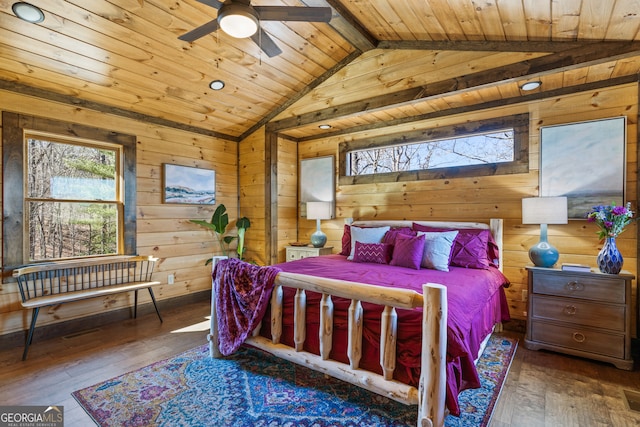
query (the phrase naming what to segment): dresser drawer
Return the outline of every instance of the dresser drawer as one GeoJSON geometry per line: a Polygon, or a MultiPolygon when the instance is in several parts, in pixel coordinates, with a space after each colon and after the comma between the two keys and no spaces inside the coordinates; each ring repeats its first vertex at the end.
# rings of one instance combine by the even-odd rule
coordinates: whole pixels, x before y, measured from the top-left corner
{"type": "Polygon", "coordinates": [[[535,341],[581,351],[619,358],[625,358],[625,339],[624,335],[609,334],[579,327],[563,326],[540,322],[533,320],[531,339],[535,341]]]}
{"type": "Polygon", "coordinates": [[[534,274],[532,292],[538,294],[562,296],[606,302],[625,304],[625,281],[623,278],[617,279],[610,276],[600,277],[594,274],[584,274],[586,275],[575,274],[549,273],[537,271],[534,274]]]}
{"type": "Polygon", "coordinates": [[[531,306],[531,313],[532,319],[542,319],[573,323],[574,324],[607,329],[624,333],[625,331],[625,323],[626,307],[623,305],[614,305],[600,304],[577,299],[551,297],[536,295],[532,297],[531,306]]]}

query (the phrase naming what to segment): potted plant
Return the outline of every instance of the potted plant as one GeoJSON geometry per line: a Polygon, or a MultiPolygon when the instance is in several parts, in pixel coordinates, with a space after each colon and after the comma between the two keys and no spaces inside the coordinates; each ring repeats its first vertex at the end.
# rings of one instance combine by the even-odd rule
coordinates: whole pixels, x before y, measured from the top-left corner
{"type": "MultiPolygon", "coordinates": [[[[220,204],[216,209],[213,214],[210,221],[202,220],[189,220],[192,222],[202,226],[212,231],[216,238],[222,252],[228,256],[231,254],[230,244],[236,239],[238,239],[237,252],[239,259],[243,259],[244,253],[246,249],[244,246],[244,240],[246,229],[250,228],[250,219],[243,217],[237,220],[236,225],[238,232],[238,236],[229,235],[225,235],[229,220],[228,214],[224,204],[220,204]]],[[[213,261],[210,257],[205,264],[207,265],[213,261]]]]}

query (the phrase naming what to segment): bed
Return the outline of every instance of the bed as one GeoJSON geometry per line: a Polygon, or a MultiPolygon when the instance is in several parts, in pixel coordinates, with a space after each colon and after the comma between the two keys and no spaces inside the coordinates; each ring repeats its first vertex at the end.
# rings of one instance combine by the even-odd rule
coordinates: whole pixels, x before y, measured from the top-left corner
{"type": "Polygon", "coordinates": [[[489,224],[479,223],[408,221],[359,221],[346,226],[341,254],[303,259],[268,267],[249,268],[234,261],[233,268],[256,272],[244,290],[224,290],[224,286],[238,286],[237,272],[231,272],[229,259],[215,267],[210,339],[211,357],[220,357],[230,331],[234,331],[235,346],[245,342],[282,358],[311,368],[404,403],[417,405],[419,426],[442,426],[447,412],[458,414],[457,395],[461,390],[480,386],[474,363],[495,326],[509,318],[504,288],[509,283],[501,271],[499,260],[502,254],[502,220],[494,219],[489,224]],[[229,325],[229,312],[246,309],[247,318],[229,325]],[[242,298],[251,292],[257,306],[242,303],[232,309],[239,294],[242,298]],[[244,335],[235,333],[240,326],[245,329],[244,335]],[[424,250],[417,257],[416,248],[424,250]]]}

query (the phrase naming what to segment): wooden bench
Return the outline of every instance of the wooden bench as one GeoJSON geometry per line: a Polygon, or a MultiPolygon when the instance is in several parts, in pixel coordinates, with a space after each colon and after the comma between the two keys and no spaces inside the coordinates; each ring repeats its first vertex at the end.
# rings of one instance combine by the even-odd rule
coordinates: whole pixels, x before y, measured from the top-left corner
{"type": "Polygon", "coordinates": [[[38,314],[41,307],[57,305],[63,303],[131,291],[135,291],[133,318],[137,316],[138,289],[148,288],[157,314],[162,323],[162,319],[151,287],[161,283],[151,279],[157,258],[149,256],[133,256],[113,256],[79,260],[49,262],[25,266],[14,270],[13,275],[17,280],[21,296],[23,309],[33,309],[31,323],[26,341],[22,359],[26,360],[28,350],[32,340],[38,314]]]}

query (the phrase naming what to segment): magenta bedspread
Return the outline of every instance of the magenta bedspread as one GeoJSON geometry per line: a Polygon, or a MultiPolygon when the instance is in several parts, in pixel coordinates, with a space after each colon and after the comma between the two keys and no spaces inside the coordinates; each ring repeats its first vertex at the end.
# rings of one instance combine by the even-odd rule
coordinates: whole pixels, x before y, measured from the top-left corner
{"type": "Polygon", "coordinates": [[[236,351],[249,335],[260,323],[267,307],[274,284],[275,277],[281,270],[276,267],[260,267],[235,259],[227,259],[218,262],[212,275],[214,281],[213,286],[216,300],[219,343],[219,350],[224,355],[229,355],[236,351]]]}
{"type": "MultiPolygon", "coordinates": [[[[278,264],[280,270],[285,271],[391,287],[414,289],[422,294],[422,285],[429,282],[442,284],[447,287],[448,297],[447,406],[452,414],[459,414],[457,396],[463,389],[480,387],[478,375],[474,363],[482,340],[488,334],[495,323],[509,319],[508,308],[503,287],[509,283],[506,277],[497,269],[482,270],[451,267],[449,272],[423,269],[417,270],[388,265],[350,262],[342,255],[331,255],[278,264]]],[[[394,376],[398,380],[417,386],[419,379],[422,309],[411,310],[398,310],[399,332],[397,344],[397,366],[394,376]]],[[[365,305],[362,367],[380,373],[379,358],[379,336],[381,307],[365,305]]],[[[346,352],[346,334],[346,323],[349,301],[334,298],[334,343],[330,358],[348,363],[346,352]],[[345,318],[340,319],[342,312],[345,318]]],[[[307,339],[304,349],[318,354],[318,346],[314,323],[319,323],[319,317],[313,310],[319,297],[307,292],[307,339]]],[[[287,290],[285,289],[284,313],[287,319],[287,310],[292,310],[293,302],[287,302],[287,290]]],[[[292,331],[283,325],[283,343],[287,344],[292,331]]],[[[268,325],[263,327],[262,333],[268,336],[268,325]]]]}

